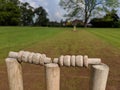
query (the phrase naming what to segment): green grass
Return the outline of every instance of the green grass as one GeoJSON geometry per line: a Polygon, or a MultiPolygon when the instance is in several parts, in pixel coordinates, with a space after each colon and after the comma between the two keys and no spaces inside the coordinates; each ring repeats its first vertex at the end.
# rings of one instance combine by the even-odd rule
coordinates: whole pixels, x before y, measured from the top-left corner
{"type": "Polygon", "coordinates": [[[43,41],[54,36],[63,31],[63,30],[58,29],[54,28],[49,28],[33,27],[35,28],[31,27],[0,27],[0,58],[5,58],[8,52],[11,50],[17,51],[25,48],[38,42],[43,41]]]}
{"type": "Polygon", "coordinates": [[[102,39],[108,43],[120,49],[120,29],[113,29],[115,28],[111,29],[112,28],[106,29],[107,28],[103,29],[99,29],[95,30],[97,29],[89,30],[92,34],[94,34],[102,39]]]}

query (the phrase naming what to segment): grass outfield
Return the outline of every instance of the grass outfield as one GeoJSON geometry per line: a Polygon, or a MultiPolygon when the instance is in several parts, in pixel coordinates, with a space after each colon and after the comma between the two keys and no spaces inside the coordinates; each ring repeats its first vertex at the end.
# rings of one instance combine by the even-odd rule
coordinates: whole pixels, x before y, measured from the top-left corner
{"type": "Polygon", "coordinates": [[[46,28],[34,27],[36,28],[30,27],[0,27],[0,57],[1,59],[5,58],[7,54],[10,50],[17,51],[18,51],[32,45],[37,43],[41,41],[43,41],[54,36],[55,34],[56,36],[58,32],[59,34],[62,30],[50,28],[48,28],[50,29],[46,28]]]}
{"type": "MultiPolygon", "coordinates": [[[[119,68],[120,60],[120,29],[106,28],[102,29],[92,28],[79,28],[77,32],[72,32],[72,28],[56,28],[28,27],[0,27],[0,62],[1,64],[0,71],[5,73],[0,74],[1,79],[2,77],[3,84],[0,84],[0,88],[2,88],[1,90],[8,90],[7,84],[5,84],[5,80],[7,81],[5,78],[6,72],[3,72],[6,70],[4,60],[7,55],[9,51],[13,51],[26,50],[36,52],[44,53],[48,56],[54,58],[54,57],[58,57],[62,54],[63,55],[69,54],[70,55],[74,54],[75,55],[81,54],[82,55],[86,55],[86,54],[90,57],[97,57],[102,59],[102,61],[110,66],[110,74],[108,82],[107,90],[119,90],[120,80],[120,66],[119,68]],[[3,89],[3,85],[4,87],[5,85],[6,89],[3,89]]],[[[85,85],[88,86],[88,82],[89,78],[89,73],[83,69],[79,70],[78,68],[71,68],[71,70],[64,67],[60,70],[62,71],[61,77],[61,82],[63,82],[61,85],[62,90],[67,90],[65,89],[72,90],[83,90],[88,90],[87,87],[84,87],[85,85]],[[70,84],[70,86],[67,85],[70,84]]],[[[38,81],[37,78],[33,83],[29,81],[29,79],[30,80],[35,77],[37,77],[39,71],[38,70],[38,66],[35,66],[23,65],[24,70],[25,86],[25,90],[44,90],[44,86],[41,82],[39,85],[39,80],[43,80],[40,77],[38,81]],[[28,84],[31,87],[27,87],[28,84]],[[29,68],[27,67],[31,67],[31,69],[29,68]],[[41,85],[41,87],[38,86],[41,85]],[[28,79],[25,78],[30,78],[28,79]]],[[[44,72],[43,67],[41,72],[44,72]]],[[[41,77],[44,75],[40,73],[41,77]]]]}

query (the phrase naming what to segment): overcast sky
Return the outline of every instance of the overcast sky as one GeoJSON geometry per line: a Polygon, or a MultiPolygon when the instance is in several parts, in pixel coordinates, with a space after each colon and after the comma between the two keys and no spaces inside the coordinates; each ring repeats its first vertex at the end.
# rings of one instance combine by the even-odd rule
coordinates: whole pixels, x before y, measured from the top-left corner
{"type": "Polygon", "coordinates": [[[31,6],[36,7],[42,6],[48,13],[49,16],[48,16],[50,20],[55,21],[59,21],[63,18],[64,12],[64,10],[60,8],[59,3],[60,0],[19,0],[22,2],[29,2],[31,6]]]}
{"type": "MultiPolygon", "coordinates": [[[[22,2],[26,2],[30,3],[31,6],[36,7],[42,6],[48,13],[49,16],[48,16],[50,20],[55,21],[59,21],[64,18],[63,17],[63,16],[65,12],[59,5],[59,1],[61,0],[19,0],[22,2]]],[[[120,16],[120,8],[118,11],[118,15],[120,16]]]]}

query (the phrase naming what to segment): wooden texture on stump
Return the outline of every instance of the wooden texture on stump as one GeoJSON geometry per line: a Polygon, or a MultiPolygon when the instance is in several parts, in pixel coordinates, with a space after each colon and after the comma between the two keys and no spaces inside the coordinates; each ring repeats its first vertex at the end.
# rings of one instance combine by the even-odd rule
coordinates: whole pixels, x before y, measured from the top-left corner
{"type": "Polygon", "coordinates": [[[6,61],[8,76],[9,86],[10,90],[23,90],[23,82],[22,73],[22,69],[21,65],[16,59],[12,58],[7,58],[6,61]]]}
{"type": "Polygon", "coordinates": [[[60,69],[58,65],[59,64],[55,64],[51,63],[50,64],[46,64],[45,67],[46,83],[46,90],[60,90],[60,69]]]}
{"type": "Polygon", "coordinates": [[[91,78],[90,83],[90,90],[105,90],[108,76],[109,71],[109,67],[108,66],[104,64],[99,64],[101,65],[92,65],[91,68],[91,76],[90,80],[91,78]]]}

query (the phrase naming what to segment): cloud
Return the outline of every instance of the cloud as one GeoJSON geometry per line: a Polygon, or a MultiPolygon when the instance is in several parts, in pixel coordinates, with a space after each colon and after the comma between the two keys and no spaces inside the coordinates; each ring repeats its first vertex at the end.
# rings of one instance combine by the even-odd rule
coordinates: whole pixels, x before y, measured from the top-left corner
{"type": "Polygon", "coordinates": [[[48,6],[48,3],[46,2],[43,4],[46,6],[48,6]]]}
{"type": "Polygon", "coordinates": [[[38,7],[38,6],[35,2],[31,2],[30,5],[33,7],[38,7]]]}
{"type": "Polygon", "coordinates": [[[38,0],[42,2],[46,0],[38,0]]]}
{"type": "Polygon", "coordinates": [[[64,17],[62,17],[64,13],[64,10],[61,9],[59,5],[59,1],[61,0],[19,0],[22,2],[26,2],[30,3],[30,5],[36,8],[37,7],[41,6],[47,11],[49,16],[48,17],[50,20],[55,21],[59,21],[64,17]]]}
{"type": "Polygon", "coordinates": [[[49,4],[45,1],[47,0],[19,0],[24,3],[24,2],[28,2],[31,6],[37,8],[35,7],[43,6],[44,7],[48,5],[49,4]]]}
{"type": "Polygon", "coordinates": [[[55,14],[56,17],[62,17],[60,12],[57,11],[55,14]]]}

